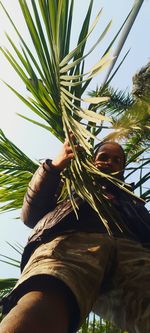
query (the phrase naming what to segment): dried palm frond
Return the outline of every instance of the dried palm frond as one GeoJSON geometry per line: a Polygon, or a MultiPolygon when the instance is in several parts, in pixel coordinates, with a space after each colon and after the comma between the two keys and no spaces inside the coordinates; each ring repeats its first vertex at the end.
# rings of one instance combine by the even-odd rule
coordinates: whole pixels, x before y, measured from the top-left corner
{"type": "Polygon", "coordinates": [[[132,81],[133,81],[132,95],[133,95],[135,99],[140,98],[140,99],[146,97],[150,96],[150,62],[148,62],[146,66],[142,67],[133,77],[132,81]]]}

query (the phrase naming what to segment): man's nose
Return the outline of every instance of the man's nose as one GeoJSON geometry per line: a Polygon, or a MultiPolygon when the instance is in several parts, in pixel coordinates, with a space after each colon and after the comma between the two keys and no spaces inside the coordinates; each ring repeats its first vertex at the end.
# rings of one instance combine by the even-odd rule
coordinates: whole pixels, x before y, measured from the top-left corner
{"type": "Polygon", "coordinates": [[[107,161],[108,166],[109,165],[112,165],[113,162],[111,158],[110,157],[107,161]]]}

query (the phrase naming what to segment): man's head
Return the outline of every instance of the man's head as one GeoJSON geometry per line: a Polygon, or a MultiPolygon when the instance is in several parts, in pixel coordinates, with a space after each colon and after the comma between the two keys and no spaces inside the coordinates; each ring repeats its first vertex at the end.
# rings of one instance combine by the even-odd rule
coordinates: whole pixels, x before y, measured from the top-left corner
{"type": "Polygon", "coordinates": [[[116,178],[123,179],[123,175],[126,161],[125,154],[122,147],[117,143],[115,142],[107,141],[103,141],[98,147],[95,153],[94,163],[96,167],[100,169],[101,171],[105,173],[109,174],[113,173],[116,178]]]}

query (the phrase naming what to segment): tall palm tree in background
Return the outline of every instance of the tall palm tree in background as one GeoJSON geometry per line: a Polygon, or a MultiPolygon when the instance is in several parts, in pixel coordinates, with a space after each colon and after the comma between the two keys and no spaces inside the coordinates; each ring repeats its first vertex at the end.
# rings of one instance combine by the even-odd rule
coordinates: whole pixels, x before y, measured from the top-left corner
{"type": "MultiPolygon", "coordinates": [[[[140,71],[134,78],[134,88],[131,95],[114,90],[110,85],[116,71],[112,75],[109,71],[109,76],[103,85],[90,93],[89,97],[85,98],[85,94],[92,79],[112,61],[110,50],[113,44],[124,27],[129,32],[133,23],[143,1],[135,1],[136,5],[129,14],[111,43],[103,53],[96,65],[92,66],[89,70],[85,70],[85,62],[87,57],[104,38],[111,25],[110,21],[89,51],[85,54],[86,43],[96,24],[101,14],[101,9],[91,27],[90,22],[93,1],[91,0],[79,35],[77,45],[70,51],[71,32],[74,28],[72,24],[74,1],[70,0],[37,1],[33,0],[29,1],[18,0],[34,47],[34,56],[1,2],[1,5],[15,30],[21,43],[21,49],[17,48],[10,36],[7,37],[14,51],[14,55],[8,50],[1,47],[1,50],[27,87],[30,96],[27,98],[6,83],[9,88],[27,105],[30,110],[40,117],[42,121],[36,121],[28,118],[24,115],[21,116],[55,135],[62,143],[67,136],[76,157],[63,174],[64,180],[64,187],[61,196],[69,195],[74,209],[77,214],[77,208],[72,191],[72,187],[78,195],[85,198],[93,208],[97,211],[109,233],[109,218],[111,217],[116,224],[116,218],[115,211],[110,212],[107,202],[96,186],[94,180],[96,175],[103,176],[92,164],[91,157],[94,150],[95,142],[102,136],[109,140],[121,140],[127,155],[127,164],[138,161],[138,165],[128,167],[127,177],[140,169],[140,179],[135,185],[135,189],[139,187],[141,196],[148,201],[150,193],[146,186],[149,175],[149,170],[145,169],[148,165],[147,153],[149,146],[150,113],[149,108],[150,95],[149,90],[150,68],[149,64],[140,71]],[[70,131],[74,134],[77,142],[84,148],[84,152],[77,153],[74,149],[70,131]]],[[[20,208],[28,183],[37,167],[38,163],[31,160],[5,136],[1,129],[0,134],[0,190],[1,212],[20,208]]],[[[5,294],[15,283],[15,279],[0,280],[0,286],[1,294],[5,294]]],[[[107,174],[108,181],[115,183],[117,187],[122,187],[122,182],[115,179],[107,174]]],[[[120,44],[122,48],[128,33],[123,33],[123,38],[120,44]]],[[[21,251],[18,244],[16,250],[21,251]]],[[[20,264],[15,260],[15,266],[20,264]]],[[[118,70],[122,62],[117,66],[118,70]]]]}

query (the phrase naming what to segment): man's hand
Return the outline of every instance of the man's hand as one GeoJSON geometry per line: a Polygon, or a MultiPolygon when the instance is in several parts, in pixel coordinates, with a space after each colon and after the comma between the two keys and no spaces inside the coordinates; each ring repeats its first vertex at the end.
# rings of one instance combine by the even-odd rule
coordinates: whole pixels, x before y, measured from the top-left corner
{"type": "MultiPolygon", "coordinates": [[[[74,158],[74,154],[70,145],[68,139],[66,139],[60,152],[57,157],[53,159],[52,164],[54,167],[61,171],[65,169],[73,158],[74,158]]],[[[80,146],[75,144],[74,147],[77,151],[80,147],[80,146]]],[[[71,138],[73,142],[75,142],[75,138],[72,133],[71,136],[71,138]]]]}

